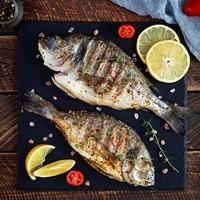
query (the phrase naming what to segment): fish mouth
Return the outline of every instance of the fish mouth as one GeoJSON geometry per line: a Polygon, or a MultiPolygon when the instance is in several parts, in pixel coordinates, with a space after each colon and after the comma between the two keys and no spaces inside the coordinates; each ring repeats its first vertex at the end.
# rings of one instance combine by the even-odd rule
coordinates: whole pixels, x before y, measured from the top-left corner
{"type": "Polygon", "coordinates": [[[38,42],[38,45],[42,47],[43,48],[45,48],[46,44],[45,46],[45,38],[40,38],[38,42]]]}

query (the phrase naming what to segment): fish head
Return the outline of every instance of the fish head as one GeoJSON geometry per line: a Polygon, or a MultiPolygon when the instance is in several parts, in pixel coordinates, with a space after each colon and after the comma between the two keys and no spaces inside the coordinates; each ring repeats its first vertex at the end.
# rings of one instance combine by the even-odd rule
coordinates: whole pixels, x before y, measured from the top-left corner
{"type": "Polygon", "coordinates": [[[69,61],[70,59],[73,55],[73,50],[72,52],[73,47],[69,37],[49,36],[51,37],[41,38],[39,39],[38,46],[39,51],[44,61],[44,65],[55,71],[65,72],[69,70],[72,66],[70,62],[69,61]]]}
{"type": "Polygon", "coordinates": [[[136,186],[153,186],[155,182],[155,173],[153,165],[151,158],[149,154],[145,149],[141,148],[139,150],[138,148],[138,153],[131,153],[133,152],[132,149],[130,150],[125,159],[122,166],[123,178],[124,176],[125,181],[136,186]]]}

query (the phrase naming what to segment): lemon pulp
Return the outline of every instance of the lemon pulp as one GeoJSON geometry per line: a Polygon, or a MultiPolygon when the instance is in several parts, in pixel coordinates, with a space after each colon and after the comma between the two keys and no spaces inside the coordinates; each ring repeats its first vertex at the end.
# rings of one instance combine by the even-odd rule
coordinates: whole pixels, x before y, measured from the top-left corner
{"type": "Polygon", "coordinates": [[[189,68],[190,64],[190,57],[185,47],[180,43],[170,40],[165,40],[167,41],[162,41],[155,44],[151,47],[147,54],[146,59],[148,69],[150,74],[156,79],[162,82],[171,83],[175,82],[179,80],[185,75],[189,68]]]}
{"type": "Polygon", "coordinates": [[[54,148],[55,150],[55,146],[46,144],[40,144],[31,149],[28,154],[26,158],[25,163],[26,170],[29,176],[32,180],[35,180],[36,178],[33,174],[33,172],[41,166],[45,160],[45,158],[54,148]]]}
{"type": "Polygon", "coordinates": [[[161,24],[157,24],[157,25],[150,26],[140,33],[139,37],[138,37],[136,46],[137,52],[143,62],[146,63],[146,56],[149,50],[155,43],[166,40],[173,40],[179,42],[180,42],[179,38],[175,31],[169,27],[161,24]]]}
{"type": "Polygon", "coordinates": [[[70,159],[66,159],[68,160],[61,160],[53,162],[42,167],[33,172],[34,176],[39,177],[50,177],[62,174],[66,172],[72,168],[75,164],[75,161],[70,159]]]}

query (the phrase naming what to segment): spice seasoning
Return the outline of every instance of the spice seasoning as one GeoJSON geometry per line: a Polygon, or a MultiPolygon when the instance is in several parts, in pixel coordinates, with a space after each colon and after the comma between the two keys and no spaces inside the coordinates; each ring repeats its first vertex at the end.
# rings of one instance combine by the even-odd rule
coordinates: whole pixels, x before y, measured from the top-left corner
{"type": "Polygon", "coordinates": [[[0,3],[0,20],[3,21],[7,21],[13,18],[14,16],[15,10],[15,6],[12,0],[1,0],[0,3]]]}

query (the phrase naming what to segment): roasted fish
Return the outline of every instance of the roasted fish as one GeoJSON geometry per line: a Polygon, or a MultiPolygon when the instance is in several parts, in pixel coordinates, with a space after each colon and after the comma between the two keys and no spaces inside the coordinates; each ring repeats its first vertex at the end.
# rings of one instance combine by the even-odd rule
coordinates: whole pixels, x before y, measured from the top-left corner
{"type": "Polygon", "coordinates": [[[94,37],[85,36],[80,34],[81,35],[73,35],[66,37],[50,36],[52,37],[42,38],[39,40],[38,47],[44,61],[44,65],[55,71],[61,72],[54,75],[52,79],[55,85],[64,91],[70,96],[94,105],[103,105],[111,107],[115,109],[128,109],[132,108],[139,109],[147,109],[152,111],[157,115],[169,123],[172,129],[176,132],[183,132],[182,115],[186,115],[190,109],[172,105],[159,99],[152,91],[153,86],[135,65],[133,60],[127,55],[116,45],[112,41],[107,41],[94,37]]]}
{"type": "Polygon", "coordinates": [[[55,125],[62,133],[69,145],[85,159],[87,163],[101,173],[113,179],[135,185],[136,186],[150,186],[154,185],[155,173],[153,164],[149,153],[145,145],[135,131],[122,122],[110,116],[96,113],[90,113],[86,111],[77,111],[61,112],[56,109],[51,103],[46,101],[36,94],[32,92],[25,93],[26,99],[23,106],[24,110],[38,114],[52,121],[55,125]]]}

